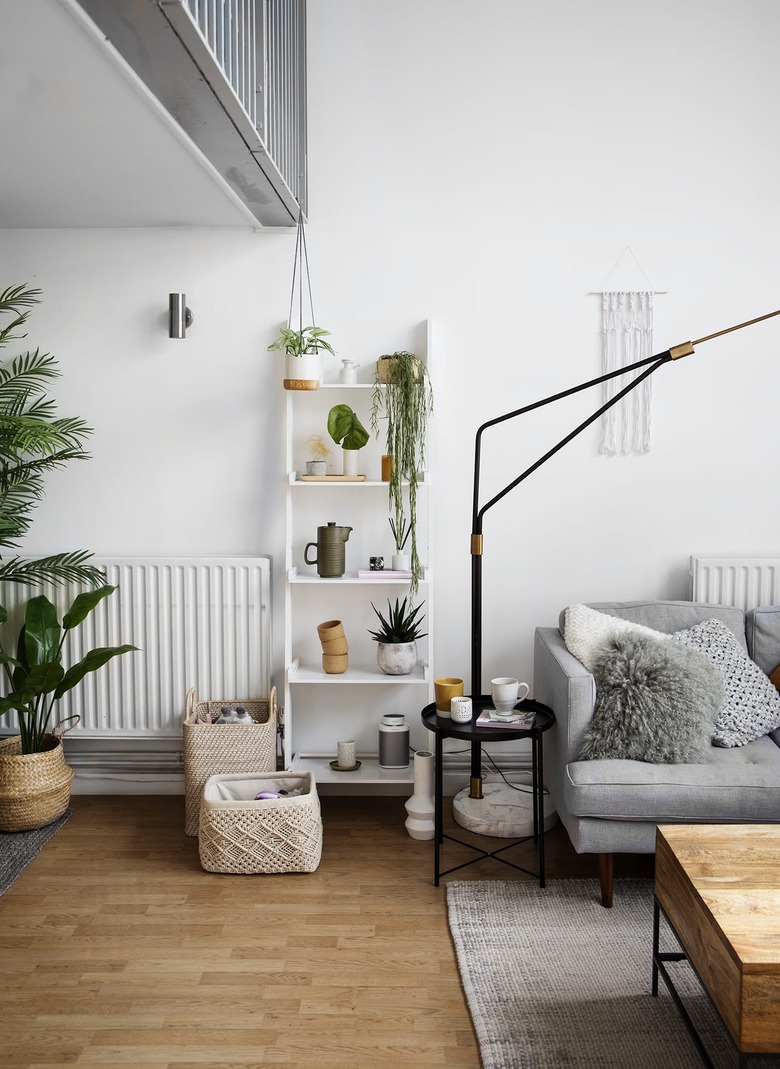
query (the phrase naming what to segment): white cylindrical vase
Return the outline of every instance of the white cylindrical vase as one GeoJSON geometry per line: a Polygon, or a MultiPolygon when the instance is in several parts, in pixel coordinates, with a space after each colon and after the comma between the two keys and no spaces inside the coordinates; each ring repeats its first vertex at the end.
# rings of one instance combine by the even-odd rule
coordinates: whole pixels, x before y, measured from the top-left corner
{"type": "Polygon", "coordinates": [[[434,754],[428,751],[417,751],[414,756],[413,764],[414,776],[414,794],[404,803],[408,816],[404,824],[411,838],[419,840],[428,840],[433,839],[435,832],[434,773],[434,754]]]}
{"type": "Polygon", "coordinates": [[[358,455],[359,451],[355,449],[346,449],[342,448],[342,472],[345,477],[355,477],[358,473],[358,455]]]}

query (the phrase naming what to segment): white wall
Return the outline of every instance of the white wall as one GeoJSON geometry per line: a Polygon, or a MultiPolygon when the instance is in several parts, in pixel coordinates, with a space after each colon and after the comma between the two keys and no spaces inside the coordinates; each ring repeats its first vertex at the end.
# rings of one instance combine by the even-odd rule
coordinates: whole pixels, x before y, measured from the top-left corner
{"type": "MultiPolygon", "coordinates": [[[[443,0],[309,0],[311,220],[308,235],[318,321],[332,330],[339,355],[369,363],[382,353],[414,345],[426,316],[437,320],[434,441],[437,623],[435,673],[469,676],[470,488],[474,428],[488,418],[599,374],[599,289],[627,244],[656,287],[656,349],[703,335],[780,306],[775,108],[780,82],[774,49],[780,27],[780,8],[770,0],[660,0],[651,7],[618,1],[443,0]]],[[[51,476],[26,548],[33,552],[82,547],[101,553],[269,553],[283,562],[281,360],[264,350],[287,311],[294,234],[227,230],[14,231],[0,233],[0,286],[24,281],[43,288],[45,300],[31,320],[29,341],[58,355],[64,376],[56,391],[62,413],[79,414],[95,427],[92,461],[51,476]],[[168,341],[165,322],[168,291],[185,291],[197,321],[185,341],[168,341]]],[[[531,679],[533,626],[554,623],[561,606],[579,600],[685,596],[689,553],[777,551],[779,506],[773,487],[780,319],[701,347],[695,356],[662,369],[654,378],[652,451],[643,457],[607,458],[598,455],[598,431],[588,431],[488,514],[485,525],[485,676],[515,673],[531,679]]],[[[485,445],[484,491],[491,495],[597,406],[599,397],[590,393],[495,432],[485,445]]]]}

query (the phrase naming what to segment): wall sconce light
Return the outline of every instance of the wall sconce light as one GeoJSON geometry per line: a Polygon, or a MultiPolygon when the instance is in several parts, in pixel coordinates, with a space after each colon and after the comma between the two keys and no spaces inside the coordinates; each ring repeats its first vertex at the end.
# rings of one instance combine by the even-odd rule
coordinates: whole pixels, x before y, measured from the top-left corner
{"type": "Polygon", "coordinates": [[[194,321],[193,314],[186,305],[186,293],[169,293],[169,337],[173,339],[183,339],[186,335],[186,328],[190,327],[194,321]]]}

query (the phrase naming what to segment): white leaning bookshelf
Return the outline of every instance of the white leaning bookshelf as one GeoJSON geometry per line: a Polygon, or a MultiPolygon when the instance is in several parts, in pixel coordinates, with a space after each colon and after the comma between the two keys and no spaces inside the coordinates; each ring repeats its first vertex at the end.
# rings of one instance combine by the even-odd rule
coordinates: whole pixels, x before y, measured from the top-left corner
{"type": "MultiPolygon", "coordinates": [[[[420,718],[421,709],[433,700],[433,680],[429,665],[434,620],[430,509],[430,456],[417,484],[417,540],[422,569],[415,603],[423,602],[425,638],[418,640],[418,664],[408,677],[383,674],[376,661],[376,645],[368,631],[379,625],[371,603],[386,614],[387,602],[409,596],[409,579],[361,577],[357,573],[369,569],[369,556],[385,556],[388,565],[394,548],[389,523],[388,483],[381,481],[381,459],[385,443],[373,435],[359,454],[359,471],[366,479],[354,482],[304,480],[307,437],[318,433],[330,447],[328,474],[341,473],[341,450],[327,434],[327,415],[333,404],[348,403],[368,430],[374,386],[372,380],[357,383],[323,382],[317,391],[286,391],[286,472],[285,505],[286,547],[284,607],[284,687],[282,701],[284,767],[310,770],[329,793],[412,793],[413,760],[406,769],[383,769],[378,762],[378,730],[384,713],[404,713],[409,726],[411,750],[428,749],[431,742],[420,718]],[[330,522],[353,528],[345,545],[346,571],[340,579],[323,578],[303,559],[307,544],[317,542],[317,528],[330,522]],[[333,619],[342,619],[350,649],[348,670],[340,676],[323,672],[317,624],[333,619]],[[347,773],[330,768],[340,739],[355,739],[360,769],[347,773]]],[[[425,352],[415,349],[431,370],[431,321],[426,322],[425,352]]]]}

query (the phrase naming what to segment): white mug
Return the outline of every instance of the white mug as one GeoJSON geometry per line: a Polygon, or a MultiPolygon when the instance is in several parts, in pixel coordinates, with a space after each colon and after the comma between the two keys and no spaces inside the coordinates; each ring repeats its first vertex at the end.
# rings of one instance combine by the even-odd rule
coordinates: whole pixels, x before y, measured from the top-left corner
{"type": "Polygon", "coordinates": [[[472,699],[469,697],[457,696],[452,698],[450,704],[451,718],[453,722],[460,723],[467,723],[471,721],[473,712],[472,699]]]}
{"type": "Polygon", "coordinates": [[[499,712],[509,713],[518,702],[526,698],[530,690],[529,685],[512,677],[497,677],[491,680],[491,695],[495,709],[499,712]]]}

